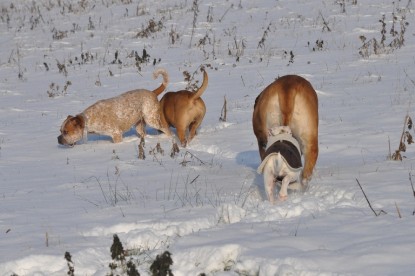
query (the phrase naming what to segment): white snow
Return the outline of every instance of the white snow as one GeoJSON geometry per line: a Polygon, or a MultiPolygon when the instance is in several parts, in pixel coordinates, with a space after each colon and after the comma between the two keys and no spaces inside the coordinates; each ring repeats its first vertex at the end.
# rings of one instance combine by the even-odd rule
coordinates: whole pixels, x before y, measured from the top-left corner
{"type": "MultiPolygon", "coordinates": [[[[171,254],[173,275],[380,275],[413,275],[415,270],[414,254],[415,200],[410,181],[415,165],[415,146],[408,144],[403,161],[391,161],[386,156],[398,148],[405,116],[415,116],[412,103],[415,99],[415,5],[414,1],[370,0],[365,1],[303,0],[262,1],[258,0],[198,1],[197,16],[192,9],[193,1],[132,0],[48,1],[3,0],[0,4],[0,275],[66,275],[68,267],[63,254],[70,251],[76,275],[110,275],[112,237],[116,233],[141,275],[151,275],[150,266],[155,257],[168,250],[171,254]],[[138,139],[133,130],[126,133],[122,143],[114,144],[106,136],[90,135],[87,142],[70,148],[58,146],[57,138],[61,124],[68,115],[75,115],[97,101],[137,88],[155,89],[161,81],[152,79],[155,68],[164,67],[170,76],[169,91],[185,89],[184,70],[193,75],[203,63],[209,75],[209,85],[202,97],[207,105],[207,113],[198,134],[189,146],[170,158],[172,140],[148,127],[145,142],[146,160],[138,159],[138,139]],[[272,205],[265,199],[262,176],[255,174],[260,160],[251,122],[254,101],[257,95],[276,78],[286,74],[298,74],[309,80],[317,91],[319,99],[319,157],[309,190],[303,193],[291,190],[287,201],[272,205]],[[366,57],[358,53],[364,44],[374,38],[381,44],[382,15],[385,15],[385,46],[375,51],[372,44],[368,46],[366,57]],[[136,36],[149,25],[150,19],[162,23],[163,28],[147,37],[136,36]],[[144,48],[150,56],[149,61],[136,65],[134,50],[142,58],[144,48]],[[227,101],[227,122],[219,121],[225,96],[227,101]],[[387,46],[403,32],[403,47],[387,46]],[[357,181],[361,184],[378,217],[370,209],[357,181]],[[150,154],[159,142],[165,154],[150,154]],[[64,64],[66,70],[59,70],[58,64],[64,64]],[[391,36],[392,25],[397,35],[391,36]]],[[[199,70],[194,76],[200,86],[202,76],[199,70]]]]}

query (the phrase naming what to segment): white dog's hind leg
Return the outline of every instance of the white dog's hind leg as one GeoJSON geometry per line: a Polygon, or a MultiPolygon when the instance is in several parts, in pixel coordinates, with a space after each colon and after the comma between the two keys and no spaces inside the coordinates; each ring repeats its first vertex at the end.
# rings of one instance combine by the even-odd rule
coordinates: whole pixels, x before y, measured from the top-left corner
{"type": "Polygon", "coordinates": [[[266,193],[269,201],[273,204],[275,203],[275,184],[276,186],[274,173],[272,167],[272,166],[269,165],[271,164],[267,164],[264,169],[264,184],[266,193]]]}
{"type": "Polygon", "coordinates": [[[281,201],[285,201],[286,200],[288,196],[288,192],[287,190],[291,180],[291,178],[287,175],[283,178],[281,188],[279,194],[279,198],[281,201]]]}

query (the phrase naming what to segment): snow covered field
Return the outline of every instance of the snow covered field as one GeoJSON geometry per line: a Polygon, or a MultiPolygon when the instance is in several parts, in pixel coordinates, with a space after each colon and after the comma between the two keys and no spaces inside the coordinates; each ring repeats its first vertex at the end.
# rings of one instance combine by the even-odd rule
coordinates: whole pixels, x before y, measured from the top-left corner
{"type": "MultiPolygon", "coordinates": [[[[67,275],[68,266],[63,254],[68,251],[72,256],[75,275],[110,275],[112,235],[117,234],[128,256],[141,275],[151,275],[150,266],[157,256],[168,250],[174,263],[171,268],[174,275],[359,275],[413,275],[415,270],[415,200],[410,181],[415,169],[415,145],[408,145],[403,162],[387,159],[398,147],[406,115],[414,117],[415,83],[415,3],[410,0],[278,0],[230,0],[226,1],[154,0],[69,0],[49,1],[1,0],[0,5],[0,275],[67,275]],[[251,122],[254,99],[275,78],[286,74],[300,74],[312,83],[319,96],[319,158],[309,190],[304,193],[291,192],[287,201],[272,205],[264,199],[263,178],[255,173],[260,161],[251,122]],[[70,114],[75,115],[98,100],[111,97],[135,88],[155,89],[161,81],[152,79],[152,72],[159,67],[166,68],[170,77],[169,91],[182,90],[189,84],[182,73],[187,73],[191,84],[201,85],[202,75],[198,69],[203,64],[209,75],[209,85],[202,97],[208,109],[198,135],[187,147],[171,158],[172,140],[150,128],[145,139],[145,160],[138,159],[138,139],[134,131],[127,132],[122,143],[114,144],[105,136],[90,135],[88,143],[69,148],[58,146],[57,138],[62,121],[70,114]],[[227,121],[219,121],[225,97],[227,101],[227,121]],[[371,210],[358,182],[360,183],[378,217],[371,210]],[[155,151],[158,142],[165,153],[155,151]]],[[[127,275],[119,266],[113,274],[127,275]]]]}

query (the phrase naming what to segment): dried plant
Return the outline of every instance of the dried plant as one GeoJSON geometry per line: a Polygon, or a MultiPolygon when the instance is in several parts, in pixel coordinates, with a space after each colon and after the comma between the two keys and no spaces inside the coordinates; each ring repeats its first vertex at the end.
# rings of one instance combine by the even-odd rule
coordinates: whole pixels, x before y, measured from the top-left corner
{"type": "Polygon", "coordinates": [[[153,155],[159,154],[164,155],[164,151],[161,147],[160,143],[158,142],[155,148],[152,148],[149,152],[149,154],[155,156],[153,155]]]}
{"type": "Polygon", "coordinates": [[[140,142],[138,146],[138,159],[144,160],[145,158],[145,153],[144,149],[145,145],[145,141],[143,137],[142,139],[141,137],[140,142]]]}
{"type": "Polygon", "coordinates": [[[172,158],[173,158],[177,155],[176,154],[180,152],[180,150],[176,142],[173,142],[171,151],[170,156],[172,158]]]}
{"type": "Polygon", "coordinates": [[[221,115],[219,119],[222,122],[226,122],[227,120],[227,103],[226,96],[224,96],[224,103],[221,111],[221,115]]]}
{"type": "Polygon", "coordinates": [[[52,36],[53,40],[61,40],[67,37],[67,35],[68,31],[62,31],[58,30],[55,28],[53,28],[52,31],[52,36]]]}
{"type": "Polygon", "coordinates": [[[269,23],[268,27],[265,30],[260,41],[259,42],[257,48],[261,48],[261,49],[265,47],[265,42],[269,32],[270,32],[270,29],[272,25],[272,23],[269,23]]]}
{"type": "Polygon", "coordinates": [[[118,236],[119,235],[114,234],[113,237],[113,243],[111,246],[110,250],[111,252],[111,256],[113,260],[125,260],[125,254],[123,246],[118,236]]]}
{"type": "Polygon", "coordinates": [[[192,30],[191,35],[189,48],[191,48],[193,39],[196,26],[198,13],[199,13],[199,5],[198,0],[193,0],[192,10],[193,12],[193,19],[192,30]]]}
{"type": "Polygon", "coordinates": [[[57,60],[56,59],[58,69],[59,71],[59,73],[62,73],[66,78],[68,75],[68,73],[66,67],[65,62],[61,63],[57,60]]]}
{"type": "Polygon", "coordinates": [[[175,28],[174,30],[172,25],[171,31],[169,33],[169,43],[173,45],[179,40],[180,36],[177,32],[175,28]]]}
{"type": "Polygon", "coordinates": [[[49,89],[46,91],[49,97],[53,98],[54,97],[61,96],[65,96],[67,93],[68,88],[71,84],[72,85],[71,81],[67,81],[64,86],[62,90],[60,92],[60,86],[56,84],[53,82],[49,85],[49,89]]]}
{"type": "Polygon", "coordinates": [[[377,212],[374,209],[365,192],[364,191],[364,190],[358,179],[356,178],[357,183],[359,186],[367,202],[369,207],[375,215],[376,216],[380,216],[382,214],[387,214],[387,212],[383,210],[381,210],[377,212]]]}
{"type": "Polygon", "coordinates": [[[170,267],[173,263],[171,256],[172,255],[169,251],[165,251],[163,254],[159,255],[156,256],[156,258],[150,267],[150,271],[151,271],[153,276],[173,276],[173,274],[170,268],[170,267]]]}
{"type": "Polygon", "coordinates": [[[379,43],[376,37],[368,40],[363,34],[359,37],[363,44],[359,49],[359,53],[363,58],[367,58],[374,54],[377,55],[392,52],[404,46],[406,29],[409,24],[406,20],[405,9],[400,9],[400,14],[398,15],[394,12],[392,12],[392,23],[391,28],[389,32],[387,31],[386,16],[382,14],[382,18],[378,21],[381,23],[381,28],[380,33],[381,37],[379,43]],[[399,22],[400,29],[399,32],[396,29],[399,22]],[[388,39],[387,34],[389,34],[390,43],[386,43],[388,39]]]}
{"type": "Polygon", "coordinates": [[[406,147],[411,144],[414,143],[413,138],[409,131],[412,129],[413,125],[411,117],[408,115],[406,115],[403,128],[401,135],[399,146],[397,150],[395,150],[395,153],[390,156],[390,159],[394,160],[398,160],[402,161],[403,157],[401,153],[402,152],[406,152],[406,147]]]}
{"type": "Polygon", "coordinates": [[[322,32],[328,31],[326,32],[331,32],[331,27],[330,29],[329,24],[324,17],[321,11],[320,10],[319,17],[321,18],[323,25],[323,27],[322,32]]]}
{"type": "Polygon", "coordinates": [[[148,26],[143,26],[142,30],[139,31],[135,37],[136,38],[147,38],[152,34],[156,33],[160,31],[164,28],[164,24],[163,22],[164,18],[161,19],[157,21],[153,19],[150,19],[147,25],[148,26]]]}
{"type": "Polygon", "coordinates": [[[187,82],[186,88],[185,89],[190,91],[194,91],[198,90],[199,86],[199,80],[195,79],[195,75],[197,75],[200,68],[200,72],[204,72],[202,71],[205,70],[205,67],[212,68],[212,65],[210,64],[202,64],[192,73],[187,72],[189,71],[183,71],[184,81],[187,82]]]}
{"type": "Polygon", "coordinates": [[[71,254],[69,252],[65,252],[65,253],[64,257],[67,262],[68,270],[67,275],[72,276],[76,275],[74,273],[75,269],[74,271],[74,265],[73,263],[71,254]]]}

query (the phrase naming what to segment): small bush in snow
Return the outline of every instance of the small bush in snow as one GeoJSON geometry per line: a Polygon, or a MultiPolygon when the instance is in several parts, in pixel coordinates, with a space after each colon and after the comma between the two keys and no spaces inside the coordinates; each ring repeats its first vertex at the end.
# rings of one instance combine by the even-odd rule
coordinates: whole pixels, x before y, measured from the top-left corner
{"type": "Polygon", "coordinates": [[[71,258],[72,258],[71,254],[69,252],[65,252],[65,253],[64,257],[67,262],[68,270],[67,275],[72,276],[76,275],[74,273],[75,269],[74,271],[74,265],[71,258]]]}
{"type": "Polygon", "coordinates": [[[153,276],[172,276],[174,275],[171,270],[170,267],[173,263],[173,261],[171,257],[171,253],[167,251],[166,251],[161,255],[157,255],[156,258],[150,267],[150,271],[151,271],[153,276]]]}
{"type": "Polygon", "coordinates": [[[381,37],[379,41],[375,38],[370,39],[368,40],[363,34],[359,37],[363,44],[359,49],[359,53],[363,58],[367,58],[372,55],[387,54],[396,50],[404,46],[405,38],[405,33],[406,29],[409,24],[406,19],[405,9],[399,9],[399,15],[392,11],[392,24],[388,33],[386,26],[386,16],[382,14],[382,18],[378,21],[381,23],[381,32],[380,30],[381,37]],[[399,32],[397,30],[397,25],[401,26],[399,32]],[[390,37],[388,38],[387,35],[389,33],[390,37]],[[391,41],[386,44],[387,40],[391,41]]]}

